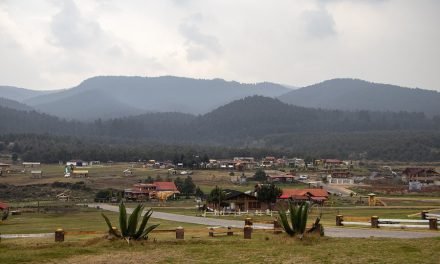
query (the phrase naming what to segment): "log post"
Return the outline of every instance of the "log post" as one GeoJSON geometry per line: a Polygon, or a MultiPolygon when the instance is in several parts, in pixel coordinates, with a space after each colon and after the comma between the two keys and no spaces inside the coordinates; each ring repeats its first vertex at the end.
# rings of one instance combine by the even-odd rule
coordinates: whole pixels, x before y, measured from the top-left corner
{"type": "Polygon", "coordinates": [[[377,216],[372,216],[371,219],[371,227],[374,228],[379,228],[379,217],[377,216]]]}
{"type": "Polygon", "coordinates": [[[64,240],[65,233],[63,229],[60,228],[56,230],[55,233],[55,242],[63,242],[64,240]]]}
{"type": "Polygon", "coordinates": [[[430,217],[429,219],[428,217],[429,223],[429,229],[432,230],[438,230],[438,219],[436,218],[430,217]]]}
{"type": "Polygon", "coordinates": [[[228,225],[227,236],[233,236],[233,233],[232,228],[233,227],[229,226],[228,225]]]}
{"type": "Polygon", "coordinates": [[[209,237],[214,237],[214,229],[211,227],[209,230],[209,237]]]}
{"type": "Polygon", "coordinates": [[[252,226],[248,225],[245,225],[244,230],[244,239],[251,239],[252,233],[252,228],[253,230],[252,226]]]}
{"type": "Polygon", "coordinates": [[[180,226],[178,228],[177,226],[176,233],[176,239],[180,239],[183,240],[184,238],[184,228],[180,226]]]}
{"type": "Polygon", "coordinates": [[[337,215],[336,218],[336,226],[343,226],[343,215],[337,215]]]}

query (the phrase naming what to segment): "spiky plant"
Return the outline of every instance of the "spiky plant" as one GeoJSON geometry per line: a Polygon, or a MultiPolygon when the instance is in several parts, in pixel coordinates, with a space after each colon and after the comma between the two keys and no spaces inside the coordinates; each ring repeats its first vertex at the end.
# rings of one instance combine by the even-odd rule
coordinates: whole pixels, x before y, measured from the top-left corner
{"type": "Polygon", "coordinates": [[[128,243],[131,240],[137,240],[144,239],[148,238],[148,234],[153,230],[159,226],[159,224],[152,225],[147,227],[148,222],[152,214],[152,209],[149,209],[142,217],[142,213],[144,209],[144,206],[139,204],[133,211],[133,212],[128,219],[127,223],[127,214],[125,205],[122,201],[119,207],[119,217],[120,233],[115,230],[112,225],[108,217],[102,213],[102,215],[109,229],[109,233],[117,237],[125,239],[128,243]],[[137,229],[138,223],[141,218],[142,220],[139,227],[137,229]]]}
{"type": "Polygon", "coordinates": [[[287,212],[283,209],[279,210],[279,219],[282,226],[286,233],[291,236],[300,235],[302,236],[305,232],[307,221],[308,215],[309,203],[302,203],[304,204],[294,206],[293,204],[289,202],[290,220],[290,224],[288,219],[287,212]]]}

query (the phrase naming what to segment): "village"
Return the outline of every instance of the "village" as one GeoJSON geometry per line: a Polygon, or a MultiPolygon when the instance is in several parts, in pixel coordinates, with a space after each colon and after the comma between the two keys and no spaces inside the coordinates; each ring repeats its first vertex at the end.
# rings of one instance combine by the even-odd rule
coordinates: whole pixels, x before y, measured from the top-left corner
{"type": "MultiPolygon", "coordinates": [[[[287,232],[281,221],[281,216],[294,210],[291,206],[301,207],[308,204],[306,230],[313,230],[317,220],[320,234],[331,237],[385,236],[410,238],[437,236],[440,207],[440,183],[439,164],[409,164],[330,159],[305,160],[300,158],[272,157],[268,156],[261,159],[250,157],[234,157],[230,159],[206,159],[194,157],[195,163],[151,160],[129,162],[72,160],[55,164],[46,164],[36,161],[16,161],[2,160],[0,182],[0,208],[2,219],[0,226],[1,245],[16,245],[26,240],[51,245],[55,233],[55,241],[66,241],[73,243],[101,238],[107,231],[101,215],[105,213],[112,222],[118,222],[118,212],[122,203],[130,215],[139,204],[153,210],[151,223],[161,226],[150,234],[154,241],[178,240],[207,242],[212,238],[220,244],[229,243],[238,237],[254,241],[259,245],[269,238],[280,248],[279,237],[287,232]],[[30,223],[24,229],[22,223],[30,223]]],[[[313,242],[329,246],[325,242],[313,242]]]]}

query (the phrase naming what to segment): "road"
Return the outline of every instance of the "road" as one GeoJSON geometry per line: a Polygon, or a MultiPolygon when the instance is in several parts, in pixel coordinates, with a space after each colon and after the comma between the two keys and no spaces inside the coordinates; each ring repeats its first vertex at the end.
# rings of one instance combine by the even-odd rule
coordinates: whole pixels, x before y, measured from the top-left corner
{"type": "MultiPolygon", "coordinates": [[[[340,237],[363,238],[377,237],[390,238],[413,238],[436,237],[440,236],[440,232],[434,231],[422,231],[422,232],[402,230],[387,230],[371,229],[349,228],[329,227],[325,227],[325,235],[331,237],[340,237]]],[[[158,219],[187,223],[197,224],[209,226],[220,226],[225,227],[230,226],[236,228],[244,228],[244,221],[221,219],[190,216],[160,212],[153,212],[152,217],[158,219]]],[[[96,208],[98,207],[102,209],[114,212],[118,212],[119,210],[118,206],[106,204],[88,204],[89,207],[96,208]]],[[[266,224],[262,224],[254,223],[254,229],[272,229],[274,225],[266,224]]],[[[131,208],[127,208],[127,213],[131,213],[133,209],[131,208]]]]}

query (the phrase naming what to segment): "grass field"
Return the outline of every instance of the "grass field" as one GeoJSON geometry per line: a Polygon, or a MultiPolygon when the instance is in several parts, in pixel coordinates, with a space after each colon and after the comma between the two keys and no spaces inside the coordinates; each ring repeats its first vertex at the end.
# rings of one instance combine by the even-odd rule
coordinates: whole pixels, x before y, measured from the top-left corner
{"type": "Polygon", "coordinates": [[[410,240],[396,239],[345,239],[308,237],[302,240],[291,238],[283,234],[277,235],[256,232],[251,240],[244,240],[241,234],[230,237],[208,238],[206,234],[192,237],[191,233],[187,234],[184,241],[177,241],[169,234],[152,235],[148,241],[140,242],[132,242],[130,246],[124,241],[109,241],[99,237],[76,240],[55,243],[50,239],[9,240],[0,242],[0,263],[22,263],[27,262],[40,263],[44,262],[53,263],[185,263],[399,263],[437,263],[440,258],[440,238],[410,240]]]}
{"type": "MultiPolygon", "coordinates": [[[[0,243],[0,263],[46,262],[51,263],[59,262],[68,263],[223,263],[437,263],[440,258],[440,238],[406,240],[402,239],[350,239],[306,237],[303,241],[291,238],[284,234],[276,235],[269,231],[255,231],[251,240],[243,240],[242,230],[236,230],[233,237],[209,238],[206,226],[153,219],[150,223],[160,223],[159,230],[175,229],[178,225],[185,228],[185,241],[177,241],[173,232],[157,232],[150,234],[148,241],[135,242],[130,245],[123,241],[109,241],[103,238],[107,228],[99,210],[82,207],[74,207],[72,211],[65,213],[25,213],[12,217],[0,224],[0,234],[25,233],[50,233],[61,227],[67,232],[65,243],[55,243],[52,238],[30,239],[3,239],[0,243]],[[78,231],[95,231],[99,234],[78,234],[78,231]],[[384,251],[387,254],[377,254],[384,251]]],[[[338,212],[347,216],[365,216],[378,215],[382,217],[395,217],[402,218],[417,211],[413,209],[367,208],[326,208],[323,212],[323,226],[335,226],[334,217],[338,212]]],[[[170,208],[156,208],[155,210],[182,214],[195,215],[195,210],[174,207],[170,208]]],[[[117,213],[104,212],[117,227],[117,213]]],[[[263,217],[253,217],[254,221],[264,221],[272,218],[265,216],[263,217]]],[[[58,202],[49,206],[61,206],[58,202]]],[[[313,218],[316,212],[312,212],[311,219],[313,218]]],[[[235,217],[225,217],[231,220],[235,217]]]]}

